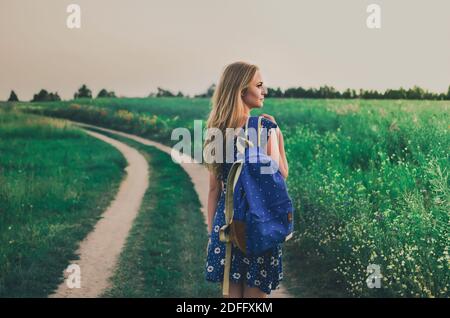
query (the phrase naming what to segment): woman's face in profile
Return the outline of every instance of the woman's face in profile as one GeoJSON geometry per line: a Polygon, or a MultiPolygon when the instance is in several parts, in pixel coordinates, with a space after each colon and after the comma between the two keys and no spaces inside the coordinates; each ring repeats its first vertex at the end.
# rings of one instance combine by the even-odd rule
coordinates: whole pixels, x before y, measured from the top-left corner
{"type": "Polygon", "coordinates": [[[266,87],[264,86],[262,77],[259,70],[257,70],[250,84],[245,93],[242,97],[243,101],[250,109],[255,108],[260,108],[263,106],[264,98],[267,93],[266,87]]]}

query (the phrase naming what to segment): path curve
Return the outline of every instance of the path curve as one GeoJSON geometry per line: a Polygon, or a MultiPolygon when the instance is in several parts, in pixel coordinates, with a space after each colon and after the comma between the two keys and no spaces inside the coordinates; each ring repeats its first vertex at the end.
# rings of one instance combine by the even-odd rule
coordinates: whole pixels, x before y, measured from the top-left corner
{"type": "MultiPolygon", "coordinates": [[[[204,218],[205,226],[207,223],[207,204],[209,188],[208,179],[209,181],[209,172],[204,166],[190,157],[190,156],[178,154],[179,157],[185,159],[180,164],[190,177],[192,180],[193,184],[201,203],[201,208],[204,218]],[[187,163],[192,162],[194,163],[187,163]]],[[[145,145],[151,145],[170,155],[172,152],[172,148],[157,142],[135,135],[102,127],[68,120],[71,122],[82,127],[93,128],[128,138],[145,145]]],[[[272,298],[292,298],[283,285],[282,283],[279,289],[272,291],[269,297],[272,298]]]]}
{"type": "Polygon", "coordinates": [[[95,132],[85,130],[88,134],[105,142],[118,149],[126,159],[128,165],[125,169],[127,174],[121,183],[117,194],[115,198],[96,224],[94,228],[81,243],[77,252],[79,259],[71,262],[80,266],[81,288],[69,288],[66,283],[69,274],[64,271],[64,282],[60,284],[57,290],[49,298],[76,298],[80,297],[87,298],[100,296],[105,289],[109,287],[109,279],[113,273],[118,259],[134,220],[138,213],[145,193],[148,187],[149,173],[147,160],[137,150],[116,140],[95,132]]]}

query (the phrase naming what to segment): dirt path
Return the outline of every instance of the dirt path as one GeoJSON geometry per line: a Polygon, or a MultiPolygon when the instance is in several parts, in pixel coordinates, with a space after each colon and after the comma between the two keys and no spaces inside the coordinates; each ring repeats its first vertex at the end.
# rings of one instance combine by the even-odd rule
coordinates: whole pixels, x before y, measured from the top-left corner
{"type": "Polygon", "coordinates": [[[137,150],[116,140],[94,132],[86,130],[88,134],[112,145],[122,153],[128,164],[126,168],[127,174],[122,182],[115,198],[95,226],[94,230],[81,242],[77,253],[81,259],[72,261],[71,264],[76,264],[80,266],[81,288],[69,288],[66,283],[67,273],[63,273],[65,280],[50,297],[98,297],[109,285],[108,280],[113,273],[118,258],[124,245],[133,221],[137,215],[143,198],[148,186],[149,174],[147,161],[137,150]]]}
{"type": "MultiPolygon", "coordinates": [[[[207,221],[207,203],[209,187],[208,180],[209,180],[208,171],[204,166],[197,162],[196,164],[188,163],[182,163],[180,164],[191,178],[201,203],[201,210],[204,216],[205,225],[207,221]]],[[[82,123],[72,122],[82,127],[92,127],[107,132],[119,135],[133,140],[142,144],[154,146],[170,155],[172,151],[172,148],[157,142],[134,135],[118,131],[82,123]]],[[[281,283],[280,288],[272,292],[270,296],[272,298],[293,298],[287,291],[281,283]]],[[[184,155],[185,159],[193,160],[188,156],[184,155]]]]}

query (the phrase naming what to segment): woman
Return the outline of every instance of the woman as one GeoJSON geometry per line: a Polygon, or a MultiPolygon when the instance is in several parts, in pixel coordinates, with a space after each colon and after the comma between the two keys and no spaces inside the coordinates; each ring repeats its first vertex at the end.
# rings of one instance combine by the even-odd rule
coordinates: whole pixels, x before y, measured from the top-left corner
{"type": "MultiPolygon", "coordinates": [[[[212,109],[207,122],[207,128],[218,128],[223,133],[225,144],[228,139],[233,137],[234,149],[234,158],[236,158],[236,139],[234,135],[229,137],[225,136],[225,129],[244,127],[251,110],[255,108],[262,108],[264,97],[267,93],[258,67],[244,62],[237,62],[227,66],[223,72],[212,98],[212,109]]],[[[281,245],[257,257],[245,256],[237,247],[233,246],[230,277],[229,298],[235,298],[249,297],[254,298],[265,298],[272,290],[276,289],[283,277],[281,259],[282,254],[281,245]]],[[[208,202],[208,230],[209,238],[207,250],[206,275],[206,280],[213,282],[223,282],[225,250],[225,244],[219,240],[219,230],[225,223],[224,203],[226,188],[227,175],[232,164],[227,162],[224,157],[221,163],[215,162],[206,165],[210,172],[208,202]]],[[[268,134],[267,149],[267,154],[277,161],[281,174],[286,179],[288,175],[288,165],[284,149],[283,137],[273,117],[263,113],[262,126],[268,129],[276,127],[276,135],[268,134]]],[[[205,149],[214,139],[208,137],[205,142],[205,149]]]]}

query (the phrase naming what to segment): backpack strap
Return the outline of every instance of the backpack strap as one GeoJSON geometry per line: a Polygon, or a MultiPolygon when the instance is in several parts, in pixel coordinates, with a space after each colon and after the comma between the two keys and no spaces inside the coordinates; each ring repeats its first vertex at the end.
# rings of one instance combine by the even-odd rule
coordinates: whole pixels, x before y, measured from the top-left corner
{"type": "Polygon", "coordinates": [[[257,116],[250,116],[249,118],[248,116],[246,123],[244,127],[244,131],[243,136],[238,134],[237,139],[237,149],[239,153],[243,154],[245,153],[245,149],[249,147],[254,147],[254,142],[248,138],[249,133],[248,135],[249,128],[253,128],[257,133],[258,140],[257,141],[257,145],[260,146],[260,133],[262,125],[261,122],[261,117],[257,116]],[[260,127],[259,129],[257,128],[260,127]]]}
{"type": "Polygon", "coordinates": [[[245,130],[245,136],[246,138],[250,143],[252,145],[254,144],[252,140],[249,140],[248,134],[248,130],[249,128],[253,128],[257,135],[257,146],[260,147],[261,145],[261,135],[262,121],[261,123],[262,117],[260,116],[250,116],[247,121],[246,123],[245,130]]]}
{"type": "Polygon", "coordinates": [[[231,263],[232,239],[230,235],[230,226],[233,220],[234,212],[234,189],[242,169],[242,161],[237,161],[233,163],[233,164],[228,175],[227,180],[227,190],[225,200],[225,225],[220,228],[219,233],[219,237],[220,241],[225,242],[226,247],[225,260],[223,282],[223,295],[227,296],[229,293],[229,278],[231,263]]]}

